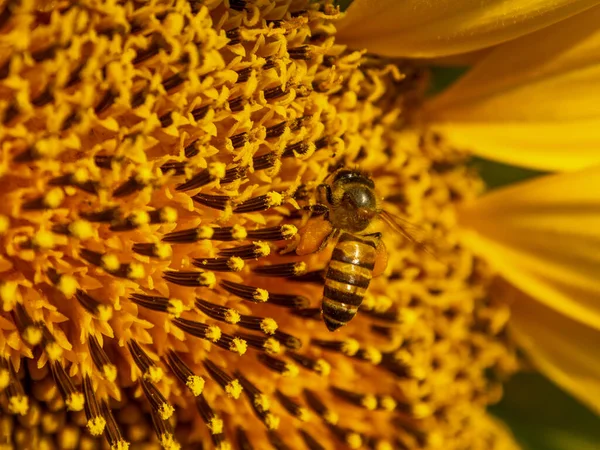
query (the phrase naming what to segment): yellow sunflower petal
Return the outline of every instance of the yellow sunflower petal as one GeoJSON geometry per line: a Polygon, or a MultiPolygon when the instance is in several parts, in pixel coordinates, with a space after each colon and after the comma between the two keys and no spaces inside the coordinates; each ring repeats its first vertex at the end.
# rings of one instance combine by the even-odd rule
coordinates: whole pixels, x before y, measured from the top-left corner
{"type": "Polygon", "coordinates": [[[502,293],[514,298],[511,308],[510,331],[513,337],[539,370],[567,391],[600,414],[600,346],[600,331],[586,326],[534,300],[514,288],[502,289],[502,293]]]}
{"type": "Polygon", "coordinates": [[[598,0],[485,0],[442,0],[434,1],[412,0],[354,0],[343,19],[337,24],[339,41],[358,48],[367,48],[372,52],[388,56],[421,57],[437,57],[473,51],[507,41],[553,24],[598,4],[598,0]]]}
{"type": "Polygon", "coordinates": [[[600,167],[593,167],[584,171],[548,176],[495,191],[460,209],[459,220],[466,229],[465,236],[466,242],[477,252],[481,254],[507,279],[525,292],[553,309],[600,331],[600,192],[597,187],[600,176],[600,167]]]}
{"type": "Polygon", "coordinates": [[[430,101],[426,108],[426,117],[433,127],[445,135],[451,144],[469,149],[482,156],[509,163],[547,170],[574,170],[600,162],[600,104],[596,96],[600,82],[600,7],[594,7],[584,13],[519,39],[497,47],[467,74],[444,93],[430,101]]]}

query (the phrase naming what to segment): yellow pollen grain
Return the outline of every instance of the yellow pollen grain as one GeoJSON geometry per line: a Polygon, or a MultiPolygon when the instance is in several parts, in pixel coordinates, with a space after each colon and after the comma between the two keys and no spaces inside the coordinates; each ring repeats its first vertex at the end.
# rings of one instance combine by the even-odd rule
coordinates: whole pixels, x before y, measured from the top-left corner
{"type": "Polygon", "coordinates": [[[154,247],[154,252],[153,252],[156,257],[162,260],[166,260],[171,258],[172,257],[173,251],[171,245],[163,243],[156,243],[154,247]]]}
{"type": "Polygon", "coordinates": [[[256,394],[253,399],[253,403],[256,408],[259,412],[265,412],[269,410],[270,408],[270,401],[268,397],[264,394],[256,394]]]}
{"type": "Polygon", "coordinates": [[[260,257],[268,256],[270,254],[271,250],[271,249],[267,242],[257,241],[255,242],[254,243],[255,249],[256,254],[260,257]]]}
{"type": "Polygon", "coordinates": [[[61,188],[53,188],[44,196],[43,201],[44,205],[52,209],[57,208],[62,202],[64,198],[64,194],[61,188]]]}
{"type": "Polygon", "coordinates": [[[311,419],[312,415],[308,409],[303,407],[300,407],[298,410],[298,419],[303,422],[307,422],[311,419]]]}
{"type": "Polygon", "coordinates": [[[62,348],[58,343],[54,342],[49,342],[45,347],[45,351],[50,361],[57,361],[61,358],[63,354],[63,350],[62,348]]]}
{"type": "Polygon", "coordinates": [[[240,240],[245,239],[247,236],[247,232],[245,228],[240,225],[236,224],[237,225],[233,225],[231,232],[233,239],[240,240]]]}
{"type": "Polygon", "coordinates": [[[241,356],[245,354],[247,350],[247,343],[244,339],[238,338],[234,338],[229,347],[230,351],[237,353],[241,356]]]}
{"type": "Polygon", "coordinates": [[[175,440],[173,435],[170,433],[163,433],[160,437],[160,443],[163,449],[168,450],[179,450],[181,447],[179,443],[175,440]]]}
{"type": "Polygon", "coordinates": [[[226,170],[226,165],[223,163],[216,162],[208,165],[208,172],[211,176],[219,179],[224,178],[226,170]]]}
{"type": "Polygon", "coordinates": [[[270,335],[274,334],[277,329],[278,329],[278,325],[276,321],[274,319],[270,318],[266,318],[261,321],[260,325],[260,329],[266,334],[270,334],[270,335]]]}
{"type": "Polygon", "coordinates": [[[275,339],[271,338],[268,338],[265,342],[263,346],[266,352],[273,355],[276,355],[281,353],[281,345],[279,341],[275,339]]]}
{"type": "Polygon", "coordinates": [[[133,224],[138,226],[142,225],[147,224],[150,222],[150,216],[148,212],[139,210],[137,211],[133,211],[130,216],[129,219],[133,224]]]}
{"type": "Polygon", "coordinates": [[[165,207],[163,208],[162,208],[159,215],[160,219],[161,222],[166,223],[174,223],[178,220],[178,215],[177,210],[171,207],[165,207]]]}
{"type": "Polygon", "coordinates": [[[314,370],[320,375],[325,377],[329,375],[331,371],[331,365],[326,361],[322,359],[318,359],[315,364],[314,370]]]}
{"type": "Polygon", "coordinates": [[[129,271],[128,269],[127,277],[128,279],[135,280],[140,279],[144,277],[145,273],[144,267],[141,264],[133,262],[129,264],[129,271]]]}
{"type": "Polygon", "coordinates": [[[181,315],[185,310],[185,309],[184,305],[182,301],[178,299],[170,299],[168,303],[167,310],[167,311],[171,316],[175,318],[179,318],[181,315]]]}
{"type": "Polygon", "coordinates": [[[52,249],[56,244],[56,242],[53,233],[47,230],[39,230],[32,239],[32,244],[36,247],[42,249],[52,249]]]}
{"type": "Polygon", "coordinates": [[[13,282],[7,282],[0,285],[0,298],[2,301],[2,309],[5,311],[11,311],[17,302],[17,291],[18,285],[13,282]]]}
{"type": "Polygon", "coordinates": [[[157,366],[150,366],[143,376],[144,378],[145,379],[154,383],[157,383],[161,381],[164,375],[163,369],[157,366]]]}
{"type": "Polygon", "coordinates": [[[283,196],[280,193],[276,192],[269,192],[267,195],[267,202],[268,206],[272,207],[273,206],[280,206],[283,200],[283,196]]]}
{"type": "Polygon", "coordinates": [[[117,376],[117,369],[115,365],[111,364],[105,364],[102,368],[102,372],[104,376],[108,381],[113,382],[116,380],[117,376]]]}
{"type": "Polygon", "coordinates": [[[341,349],[342,353],[348,356],[353,356],[357,353],[360,348],[358,341],[354,339],[350,338],[345,340],[342,344],[341,349]]]}
{"type": "Polygon", "coordinates": [[[243,390],[243,389],[239,381],[240,380],[235,379],[228,383],[225,387],[225,391],[227,395],[235,399],[239,398],[243,390]]]}
{"type": "Polygon", "coordinates": [[[352,432],[346,436],[346,442],[351,449],[357,449],[361,447],[362,445],[362,439],[359,434],[352,432]]]}
{"type": "Polygon", "coordinates": [[[364,349],[364,356],[366,360],[376,365],[380,363],[382,359],[382,355],[380,351],[372,347],[368,347],[364,349]]]}
{"type": "Polygon", "coordinates": [[[76,169],[71,176],[71,178],[73,182],[78,184],[82,184],[90,180],[88,169],[81,167],[77,169],[76,169]]]}
{"type": "Polygon", "coordinates": [[[253,295],[253,299],[258,302],[267,302],[269,297],[269,294],[267,290],[258,287],[253,295]]]}
{"type": "Polygon", "coordinates": [[[79,287],[77,280],[73,276],[69,275],[62,275],[58,283],[57,287],[65,296],[69,298],[73,296],[76,292],[79,287]]]}
{"type": "Polygon", "coordinates": [[[79,392],[75,392],[68,396],[65,402],[68,410],[73,411],[79,411],[83,410],[84,405],[85,401],[83,394],[79,392]]]}
{"type": "Polygon", "coordinates": [[[297,365],[290,363],[286,363],[284,369],[282,373],[283,376],[288,377],[296,377],[299,373],[299,369],[297,365]]]}
{"type": "Polygon", "coordinates": [[[378,404],[376,397],[372,395],[365,395],[361,400],[361,405],[367,409],[367,410],[372,411],[376,409],[378,404]]]}
{"type": "Polygon", "coordinates": [[[219,445],[215,447],[216,449],[217,450],[231,450],[232,448],[230,443],[226,441],[219,443],[219,445]]]}
{"type": "Polygon", "coordinates": [[[25,328],[25,329],[22,335],[23,340],[32,347],[40,343],[42,339],[42,331],[38,327],[34,326],[29,326],[25,328]]]}
{"type": "Polygon", "coordinates": [[[388,411],[392,411],[396,408],[397,404],[397,403],[392,397],[388,396],[383,396],[380,400],[380,405],[384,410],[388,411]]]}
{"type": "Polygon", "coordinates": [[[289,239],[293,237],[298,233],[298,228],[295,226],[290,224],[286,224],[281,227],[281,233],[284,239],[289,239]]]}
{"type": "Polygon", "coordinates": [[[228,260],[227,265],[232,271],[237,272],[241,271],[244,268],[245,264],[242,258],[233,256],[235,257],[232,257],[228,260]]]}
{"type": "Polygon", "coordinates": [[[8,217],[0,214],[0,235],[3,234],[9,229],[10,225],[10,221],[8,217]]]}
{"type": "Polygon", "coordinates": [[[264,421],[265,419],[265,424],[269,430],[277,430],[279,426],[280,422],[280,418],[277,416],[271,413],[267,413],[265,416],[264,421]]]}
{"type": "Polygon", "coordinates": [[[195,375],[190,375],[186,381],[186,385],[190,390],[194,396],[199,396],[203,392],[205,381],[202,377],[195,375]]]}
{"type": "Polygon", "coordinates": [[[389,442],[385,441],[380,441],[382,442],[378,442],[375,447],[375,450],[393,450],[393,447],[389,442]]]}
{"type": "Polygon", "coordinates": [[[431,407],[425,403],[424,404],[423,402],[412,405],[412,416],[416,418],[421,419],[430,416],[432,412],[431,407]]]}
{"type": "Polygon", "coordinates": [[[213,288],[216,283],[216,277],[214,273],[210,272],[205,272],[200,275],[200,281],[202,285],[206,286],[211,289],[213,288]]]}
{"type": "Polygon", "coordinates": [[[97,307],[97,318],[101,321],[105,322],[111,319],[113,315],[113,309],[111,306],[105,305],[102,304],[97,307]]]}
{"type": "Polygon", "coordinates": [[[126,441],[122,439],[119,440],[119,441],[111,445],[111,450],[129,450],[129,448],[130,444],[126,441]]]}
{"type": "Polygon", "coordinates": [[[115,272],[119,269],[121,264],[120,263],[117,256],[113,254],[106,254],[101,257],[101,262],[102,266],[106,271],[111,272],[115,272]]]}
{"type": "Polygon", "coordinates": [[[10,381],[10,374],[8,370],[4,368],[3,368],[1,369],[0,370],[0,392],[6,388],[9,385],[10,381]]]}
{"type": "Polygon", "coordinates": [[[228,323],[232,324],[236,324],[241,320],[241,316],[239,312],[234,309],[227,309],[224,315],[224,320],[228,323]]]}
{"type": "Polygon", "coordinates": [[[103,434],[106,425],[106,421],[103,416],[94,417],[87,421],[86,426],[92,436],[99,436],[103,434]]]}
{"type": "Polygon", "coordinates": [[[331,410],[328,410],[324,412],[323,416],[323,420],[328,423],[334,425],[338,424],[339,419],[339,415],[331,410]]]}
{"type": "Polygon", "coordinates": [[[147,185],[154,177],[154,176],[151,170],[147,168],[142,167],[135,176],[135,180],[139,183],[143,185],[147,185]]]}
{"type": "Polygon", "coordinates": [[[216,417],[212,417],[207,425],[212,435],[221,434],[223,431],[223,422],[220,418],[216,417]]]}
{"type": "Polygon", "coordinates": [[[8,410],[13,414],[18,414],[24,416],[28,413],[29,407],[28,397],[24,395],[16,395],[8,398],[8,410]]]}
{"type": "Polygon", "coordinates": [[[168,420],[173,415],[174,411],[174,407],[168,403],[164,402],[158,409],[158,413],[162,420],[168,420]]]}
{"type": "Polygon", "coordinates": [[[206,332],[206,338],[211,341],[214,342],[218,341],[221,337],[222,333],[220,328],[218,326],[212,325],[213,326],[209,326],[206,332]]]}
{"type": "Polygon", "coordinates": [[[68,227],[69,233],[74,237],[81,240],[85,240],[90,239],[93,235],[93,229],[92,224],[84,220],[74,220],[68,227]]]}
{"type": "Polygon", "coordinates": [[[298,262],[294,267],[294,274],[295,276],[299,276],[305,274],[307,270],[307,268],[306,263],[302,262],[298,262]]]}
{"type": "Polygon", "coordinates": [[[207,226],[200,226],[202,227],[198,227],[196,231],[196,235],[198,239],[210,239],[214,236],[214,231],[213,227],[207,226]]]}

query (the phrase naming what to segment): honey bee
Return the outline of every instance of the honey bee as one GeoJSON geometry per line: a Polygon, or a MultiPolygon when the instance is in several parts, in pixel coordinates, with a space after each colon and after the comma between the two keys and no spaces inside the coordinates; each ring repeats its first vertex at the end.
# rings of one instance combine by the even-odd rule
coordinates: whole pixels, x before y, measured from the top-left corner
{"type": "Polygon", "coordinates": [[[396,232],[401,234],[411,241],[418,243],[406,228],[398,223],[398,218],[379,208],[374,181],[366,174],[357,170],[340,169],[333,174],[331,184],[322,184],[317,187],[317,204],[306,207],[314,215],[322,216],[310,222],[305,228],[296,250],[297,255],[304,255],[324,249],[333,237],[337,239],[331,258],[327,266],[321,308],[322,316],[329,331],[334,331],[350,322],[355,316],[364,298],[372,278],[381,274],[387,266],[387,254],[381,232],[365,233],[376,218],[380,218],[396,232]]]}

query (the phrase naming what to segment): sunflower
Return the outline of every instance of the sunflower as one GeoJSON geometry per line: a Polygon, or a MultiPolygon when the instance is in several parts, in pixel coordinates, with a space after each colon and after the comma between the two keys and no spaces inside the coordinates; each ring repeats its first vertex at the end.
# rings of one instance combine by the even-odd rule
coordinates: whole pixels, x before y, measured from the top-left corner
{"type": "MultiPolygon", "coordinates": [[[[506,101],[532,106],[530,92],[512,72],[538,83],[542,74],[566,73],[563,85],[572,84],[568,64],[553,57],[552,42],[580,64],[593,46],[591,25],[600,13],[588,1],[520,8],[508,27],[476,23],[481,16],[468,7],[415,12],[415,21],[392,9],[383,21],[357,1],[344,18],[330,1],[123,1],[40,2],[6,1],[0,16],[0,170],[2,199],[0,206],[0,444],[7,448],[211,448],[276,449],[395,448],[516,449],[509,432],[485,411],[501,397],[503,380],[519,368],[513,338],[528,350],[539,366],[578,396],[595,402],[593,379],[585,379],[595,363],[569,339],[595,339],[594,280],[590,280],[594,260],[593,169],[555,176],[479,197],[483,182],[464,163],[479,148],[506,160],[545,161],[544,169],[578,169],[594,161],[593,134],[572,135],[579,124],[593,131],[591,98],[547,114],[572,113],[567,125],[579,161],[562,165],[559,140],[525,131],[526,107],[499,133],[506,101]],[[294,250],[320,219],[307,213],[315,205],[317,188],[339,168],[358,166],[369,174],[385,209],[414,225],[410,233],[393,233],[377,221],[373,227],[383,233],[390,260],[383,275],[373,279],[356,318],[332,334],[319,316],[324,274],[332,248],[302,256],[294,250]],[[464,52],[478,62],[470,74],[438,98],[427,101],[428,71],[411,57],[441,57],[464,52]],[[543,39],[548,51],[515,62],[496,85],[488,74],[503,75],[498,61],[542,32],[555,37],[557,26],[573,40],[570,54],[564,40],[543,39]],[[412,29],[422,18],[421,34],[410,32],[392,54],[368,39],[374,26],[394,44],[393,30],[412,29]],[[549,332],[548,324],[569,322],[569,336],[549,332]],[[472,24],[456,15],[443,25],[434,22],[449,11],[473,17],[472,24]],[[544,142],[550,146],[555,166],[542,157],[544,142]]],[[[491,18],[508,10],[490,7],[491,18]]]]}

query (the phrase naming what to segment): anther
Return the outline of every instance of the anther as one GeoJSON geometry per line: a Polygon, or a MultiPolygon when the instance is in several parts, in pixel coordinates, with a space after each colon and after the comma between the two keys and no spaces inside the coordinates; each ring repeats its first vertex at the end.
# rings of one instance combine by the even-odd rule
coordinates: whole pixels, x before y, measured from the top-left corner
{"type": "Polygon", "coordinates": [[[362,436],[358,433],[348,428],[344,428],[336,425],[329,425],[329,427],[332,431],[338,438],[342,442],[351,449],[356,449],[360,448],[363,444],[363,440],[362,436]]]}
{"type": "Polygon", "coordinates": [[[175,351],[169,350],[167,357],[167,362],[171,370],[182,383],[185,384],[192,394],[196,397],[202,394],[205,385],[205,381],[202,377],[195,375],[192,371],[179,356],[175,351]]]}
{"type": "Polygon", "coordinates": [[[179,299],[171,299],[164,297],[133,293],[129,298],[132,302],[138,305],[151,310],[167,313],[172,315],[173,317],[178,318],[184,310],[188,310],[179,299]]]}
{"type": "Polygon", "coordinates": [[[184,149],[184,153],[186,158],[191,158],[199,154],[200,152],[200,140],[196,139],[185,147],[184,149]]]}
{"type": "Polygon", "coordinates": [[[184,192],[190,190],[202,187],[216,180],[221,179],[225,176],[225,165],[221,163],[213,163],[206,169],[204,169],[191,177],[190,179],[183,183],[176,186],[176,190],[184,192]]]}
{"type": "Polygon", "coordinates": [[[372,395],[366,395],[346,390],[333,386],[329,387],[333,393],[340,398],[345,400],[350,403],[356,406],[363,407],[370,411],[372,411],[376,409],[378,405],[377,398],[372,395]]]}
{"type": "Polygon", "coordinates": [[[253,230],[248,230],[247,234],[248,239],[256,240],[271,241],[287,240],[292,238],[297,235],[298,229],[294,225],[288,224],[283,225],[253,230]]]}
{"type": "Polygon", "coordinates": [[[234,135],[229,138],[231,142],[232,147],[235,149],[242,147],[244,144],[248,142],[248,133],[244,132],[234,135]]]}
{"type": "Polygon", "coordinates": [[[294,262],[292,263],[274,264],[270,265],[258,266],[252,268],[252,271],[257,274],[262,276],[273,277],[283,277],[287,278],[302,275],[306,272],[306,264],[303,262],[294,262]]]}
{"type": "Polygon", "coordinates": [[[292,310],[291,313],[296,316],[301,317],[308,320],[313,320],[318,321],[322,320],[321,316],[321,312],[320,308],[305,308],[301,309],[292,310]]]}
{"type": "Polygon", "coordinates": [[[163,377],[163,370],[159,367],[155,363],[135,340],[131,339],[127,344],[128,349],[136,365],[142,373],[144,379],[157,384],[163,377]]]}
{"type": "Polygon", "coordinates": [[[324,449],[326,448],[319,444],[317,440],[311,435],[306,431],[302,429],[299,429],[300,434],[304,442],[308,448],[310,450],[326,450],[324,449]]]}
{"type": "Polygon", "coordinates": [[[211,105],[206,105],[195,108],[191,113],[194,119],[194,120],[198,121],[204,118],[210,109],[211,105]]]}
{"type": "Polygon", "coordinates": [[[238,370],[233,374],[238,378],[253,409],[258,418],[264,423],[268,430],[274,430],[278,428],[280,420],[277,416],[273,415],[270,411],[270,400],[268,396],[264,394],[238,370]]]}
{"type": "Polygon", "coordinates": [[[213,342],[217,342],[221,337],[222,333],[219,327],[212,325],[211,326],[201,323],[186,319],[179,318],[173,320],[174,325],[190,335],[213,342]]]}
{"type": "Polygon", "coordinates": [[[37,325],[33,321],[21,303],[17,303],[13,309],[13,316],[14,322],[18,329],[22,339],[24,340],[27,345],[32,346],[38,345],[42,340],[43,336],[42,329],[37,325]]]}
{"type": "Polygon", "coordinates": [[[248,286],[238,283],[232,282],[228,280],[222,280],[219,285],[232,294],[249,301],[261,303],[269,300],[269,294],[266,290],[259,288],[248,286]]]}
{"type": "Polygon", "coordinates": [[[229,3],[231,9],[238,11],[244,11],[245,7],[246,7],[247,1],[245,0],[230,0],[229,3]]]}
{"type": "Polygon", "coordinates": [[[247,350],[248,345],[246,341],[240,337],[222,333],[220,339],[213,343],[219,347],[226,350],[236,353],[241,356],[245,354],[247,350]]]}
{"type": "Polygon", "coordinates": [[[294,377],[298,375],[299,371],[298,367],[294,364],[269,355],[265,353],[261,353],[256,356],[260,362],[268,368],[284,376],[289,377],[294,377]]]}
{"type": "Polygon", "coordinates": [[[96,337],[91,334],[88,338],[88,343],[92,359],[95,365],[100,371],[107,380],[112,382],[116,380],[117,372],[116,366],[112,363],[99,343],[96,337]]]}
{"type": "MultiPolygon", "coordinates": [[[[58,273],[54,268],[49,268],[46,273],[47,273],[48,277],[52,283],[65,297],[70,298],[75,295],[79,285],[76,279],[71,275],[58,273]]],[[[38,232],[38,237],[42,234],[38,232]]]]}
{"type": "Polygon", "coordinates": [[[167,281],[179,285],[189,287],[207,287],[212,288],[216,281],[215,276],[212,272],[194,271],[163,271],[163,278],[167,281]]]}
{"type": "Polygon", "coordinates": [[[209,374],[221,387],[226,393],[230,397],[234,399],[238,399],[243,390],[242,384],[240,382],[237,378],[233,378],[211,361],[206,358],[203,363],[209,374]]]}
{"type": "MultiPolygon", "coordinates": [[[[163,237],[162,241],[170,243],[193,243],[202,240],[227,241],[232,241],[245,239],[247,235],[247,231],[242,227],[238,225],[231,227],[218,227],[202,226],[195,228],[182,230],[174,232],[168,233],[163,237]]],[[[229,255],[233,257],[237,255],[229,255]]]]}
{"type": "Polygon", "coordinates": [[[297,353],[288,351],[286,354],[288,356],[303,367],[316,373],[322,376],[328,376],[331,371],[331,367],[329,363],[323,359],[314,359],[309,357],[305,355],[301,355],[297,353]]]}
{"type": "Polygon", "coordinates": [[[173,124],[173,113],[174,112],[170,111],[166,113],[159,117],[159,121],[161,125],[162,128],[166,128],[173,124]]]}
{"type": "Polygon", "coordinates": [[[242,337],[248,345],[260,351],[263,351],[267,353],[272,355],[276,355],[281,353],[281,346],[278,340],[272,337],[265,336],[261,336],[246,334],[241,334],[240,337],[242,337]]]}
{"type": "Polygon", "coordinates": [[[84,375],[83,384],[83,388],[85,400],[84,407],[87,421],[86,426],[92,436],[99,436],[104,432],[106,424],[106,420],[103,416],[94,391],[91,379],[88,375],[84,375]]]}
{"type": "Polygon", "coordinates": [[[234,213],[248,213],[253,212],[264,211],[276,206],[280,206],[283,201],[283,197],[280,193],[276,192],[270,192],[270,193],[253,198],[245,201],[237,205],[233,210],[234,213]]]}
{"type": "Polygon", "coordinates": [[[348,356],[354,356],[360,350],[359,343],[355,340],[350,338],[343,340],[328,340],[312,339],[311,344],[324,349],[333,351],[341,353],[348,356]]]}
{"type": "Polygon", "coordinates": [[[268,243],[259,241],[256,241],[251,244],[236,247],[221,249],[219,255],[223,257],[236,257],[245,260],[256,259],[270,255],[271,249],[268,243]]]}
{"type": "Polygon", "coordinates": [[[255,171],[261,170],[265,170],[273,167],[278,159],[278,155],[274,152],[270,152],[259,156],[253,156],[253,167],[255,171]]]}
{"type": "Polygon", "coordinates": [[[213,258],[197,258],[193,259],[192,264],[196,267],[202,269],[223,272],[237,272],[241,271],[244,267],[244,263],[242,259],[238,257],[234,256],[233,257],[213,258]]]}
{"type": "Polygon", "coordinates": [[[45,194],[22,204],[22,210],[37,210],[54,209],[59,207],[62,202],[64,198],[64,194],[62,189],[57,187],[51,189],[45,194]]]}
{"type": "Polygon", "coordinates": [[[308,153],[311,148],[311,145],[301,141],[296,143],[287,145],[284,151],[281,156],[283,158],[287,158],[294,157],[303,156],[308,153]]]}
{"type": "Polygon", "coordinates": [[[132,249],[135,253],[153,258],[157,258],[161,260],[167,260],[171,258],[172,254],[172,249],[170,245],[163,243],[135,243],[132,247],[132,249]]]}
{"type": "Polygon", "coordinates": [[[104,95],[95,107],[94,112],[98,115],[105,111],[113,104],[119,94],[110,90],[109,90],[104,93],[104,95]]]}
{"type": "Polygon", "coordinates": [[[157,387],[150,381],[143,378],[141,380],[141,385],[145,395],[154,410],[158,413],[159,417],[163,420],[167,420],[174,414],[174,409],[172,405],[168,403],[168,402],[157,387]]]}
{"type": "Polygon", "coordinates": [[[237,83],[242,83],[248,81],[249,78],[253,71],[252,67],[247,67],[238,71],[237,72],[238,76],[237,83]]]}
{"type": "Polygon", "coordinates": [[[54,186],[71,186],[76,187],[85,192],[96,195],[101,185],[96,181],[88,179],[89,175],[82,170],[74,173],[69,173],[49,180],[48,184],[54,186]]]}
{"type": "Polygon", "coordinates": [[[11,362],[3,358],[0,358],[3,371],[8,374],[5,390],[7,399],[7,409],[12,414],[24,416],[26,415],[29,409],[29,399],[26,395],[22,385],[17,375],[11,362]]]}
{"type": "Polygon", "coordinates": [[[328,424],[337,424],[339,419],[339,415],[333,411],[326,407],[326,406],[314,392],[308,389],[304,389],[303,394],[306,401],[310,408],[328,424]]]}
{"type": "Polygon", "coordinates": [[[286,94],[286,93],[282,88],[282,86],[276,86],[276,87],[268,89],[263,90],[264,98],[268,100],[278,98],[286,94]]]}
{"type": "Polygon", "coordinates": [[[169,421],[162,418],[156,411],[152,410],[151,413],[152,421],[154,430],[157,437],[162,448],[166,450],[181,450],[181,445],[177,441],[174,436],[174,432],[173,427],[169,421]]]}
{"type": "Polygon", "coordinates": [[[104,321],[109,320],[112,316],[112,307],[104,304],[100,302],[91,296],[81,289],[77,289],[75,292],[75,297],[84,308],[91,314],[104,321]]]}
{"type": "Polygon", "coordinates": [[[291,450],[291,447],[290,447],[286,444],[285,443],[279,434],[274,431],[269,431],[267,434],[269,441],[273,447],[277,450],[291,450]]]}
{"type": "Polygon", "coordinates": [[[253,448],[249,439],[244,429],[238,426],[236,430],[236,438],[239,450],[253,450],[253,448]]]}
{"type": "Polygon", "coordinates": [[[211,435],[218,435],[222,436],[224,431],[224,425],[222,419],[216,414],[214,412],[202,394],[201,394],[196,397],[196,405],[201,417],[208,427],[211,435]]]}
{"type": "Polygon", "coordinates": [[[310,60],[311,58],[310,47],[306,45],[302,46],[288,49],[288,53],[291,59],[306,60],[310,60]]]}
{"type": "Polygon", "coordinates": [[[79,253],[80,257],[91,264],[100,267],[105,271],[113,276],[134,280],[144,277],[144,269],[142,265],[136,262],[128,263],[120,263],[116,255],[108,253],[104,254],[83,248],[79,253]]]}
{"type": "Polygon", "coordinates": [[[186,77],[181,73],[175,73],[175,74],[167,78],[162,81],[162,87],[167,91],[174,89],[179,86],[186,81],[186,77]]]}
{"type": "Polygon", "coordinates": [[[110,446],[110,450],[124,450],[129,448],[129,443],[125,441],[113,415],[111,410],[106,402],[102,400],[101,407],[102,414],[106,422],[106,426],[104,430],[104,434],[110,446]]]}
{"type": "Polygon", "coordinates": [[[82,240],[86,240],[92,237],[94,233],[91,223],[86,220],[81,220],[79,219],[72,222],[63,224],[56,224],[52,226],[51,230],[53,233],[65,235],[78,239],[82,240]]]}
{"type": "Polygon", "coordinates": [[[242,178],[244,178],[248,169],[245,167],[235,166],[226,170],[224,175],[220,182],[222,184],[227,184],[242,178]]]}
{"type": "Polygon", "coordinates": [[[112,196],[116,198],[124,197],[134,193],[142,189],[147,186],[152,182],[154,177],[152,173],[148,170],[144,170],[139,172],[132,176],[118,187],[112,192],[112,196]]]}
{"type": "Polygon", "coordinates": [[[303,309],[308,307],[310,303],[308,298],[302,296],[290,294],[283,294],[269,293],[269,303],[283,307],[287,308],[296,309],[303,309]]]}
{"type": "Polygon", "coordinates": [[[199,193],[191,197],[193,201],[205,206],[218,210],[224,211],[231,200],[231,196],[216,195],[212,195],[199,193]]]}
{"type": "Polygon", "coordinates": [[[287,123],[288,122],[284,121],[276,125],[267,128],[265,137],[266,139],[275,138],[281,136],[285,131],[287,127],[287,123]]]}
{"type": "Polygon", "coordinates": [[[90,222],[96,222],[105,223],[109,222],[118,221],[121,217],[121,213],[119,207],[115,206],[116,207],[110,207],[99,211],[83,212],[79,213],[82,219],[84,219],[90,222]]]}
{"type": "Polygon", "coordinates": [[[231,112],[236,113],[234,112],[239,112],[243,110],[246,99],[242,96],[238,96],[228,101],[229,108],[231,112]]]}
{"type": "Polygon", "coordinates": [[[288,396],[284,394],[279,390],[275,390],[275,395],[284,408],[292,415],[300,420],[304,422],[308,421],[310,418],[310,413],[307,408],[303,407],[298,403],[288,396]]]}
{"type": "Polygon", "coordinates": [[[59,362],[51,361],[49,365],[54,379],[68,410],[71,411],[80,411],[83,409],[85,401],[83,394],[76,389],[71,379],[67,374],[63,366],[59,362]]]}
{"type": "Polygon", "coordinates": [[[240,37],[239,28],[237,27],[226,31],[226,36],[229,40],[228,45],[234,45],[240,43],[240,37]]]}
{"type": "Polygon", "coordinates": [[[289,334],[279,330],[274,332],[274,337],[279,341],[287,348],[293,350],[297,350],[301,348],[302,344],[301,340],[289,334]]]}

